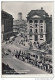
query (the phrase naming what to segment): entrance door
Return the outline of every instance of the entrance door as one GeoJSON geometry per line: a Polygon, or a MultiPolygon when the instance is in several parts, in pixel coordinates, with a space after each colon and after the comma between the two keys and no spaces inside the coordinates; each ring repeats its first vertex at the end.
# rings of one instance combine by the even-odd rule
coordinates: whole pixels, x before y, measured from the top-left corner
{"type": "Polygon", "coordinates": [[[35,41],[39,40],[38,39],[38,36],[36,34],[35,36],[35,41]]]}

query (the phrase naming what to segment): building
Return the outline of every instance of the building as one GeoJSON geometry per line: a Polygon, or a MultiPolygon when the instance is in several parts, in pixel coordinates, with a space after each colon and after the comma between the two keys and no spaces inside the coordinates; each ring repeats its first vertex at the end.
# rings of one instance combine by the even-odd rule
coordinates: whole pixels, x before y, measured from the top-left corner
{"type": "MultiPolygon", "coordinates": [[[[49,31],[49,30],[51,30],[51,28],[52,26],[50,26],[52,23],[51,23],[51,20],[49,16],[48,13],[45,12],[45,10],[43,10],[43,8],[41,8],[40,10],[32,10],[28,13],[28,15],[27,15],[27,29],[28,29],[28,32],[27,31],[28,39],[29,39],[29,41],[31,41],[33,45],[34,42],[38,42],[41,44],[44,42],[48,41],[48,35],[50,37],[50,33],[52,33],[52,31],[49,31]],[[51,23],[51,24],[50,23],[51,23]],[[49,31],[49,32],[48,31],[49,31]]],[[[49,39],[50,40],[50,38],[49,39]]]]}
{"type": "Polygon", "coordinates": [[[13,32],[16,33],[25,32],[27,29],[27,23],[26,25],[27,21],[22,19],[22,13],[20,13],[22,12],[18,13],[18,20],[14,20],[13,23],[13,32]]]}
{"type": "Polygon", "coordinates": [[[46,18],[46,39],[47,43],[51,43],[52,41],[52,16],[48,17],[50,18],[46,18]]]}
{"type": "Polygon", "coordinates": [[[2,23],[1,21],[2,33],[2,41],[6,40],[10,38],[11,35],[12,37],[13,31],[13,19],[12,15],[2,10],[1,15],[1,19],[2,23]]]}

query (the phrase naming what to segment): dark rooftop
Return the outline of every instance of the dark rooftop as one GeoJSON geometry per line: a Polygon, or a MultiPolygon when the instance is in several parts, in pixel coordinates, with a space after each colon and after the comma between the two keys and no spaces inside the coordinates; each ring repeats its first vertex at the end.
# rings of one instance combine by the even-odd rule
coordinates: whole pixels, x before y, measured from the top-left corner
{"type": "Polygon", "coordinates": [[[43,17],[44,18],[49,16],[47,12],[45,12],[45,9],[44,11],[42,7],[40,10],[32,10],[28,13],[27,18],[29,18],[33,16],[33,15],[37,15],[43,17]]]}
{"type": "Polygon", "coordinates": [[[7,17],[11,18],[12,16],[12,18],[14,17],[10,14],[2,10],[2,12],[1,13],[3,18],[7,18],[7,17]]]}

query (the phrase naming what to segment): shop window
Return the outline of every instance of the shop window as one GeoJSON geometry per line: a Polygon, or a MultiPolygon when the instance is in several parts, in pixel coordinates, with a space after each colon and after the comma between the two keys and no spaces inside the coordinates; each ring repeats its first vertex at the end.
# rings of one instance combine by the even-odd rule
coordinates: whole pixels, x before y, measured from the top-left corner
{"type": "Polygon", "coordinates": [[[32,30],[31,28],[29,33],[30,37],[32,37],[32,30]]]}

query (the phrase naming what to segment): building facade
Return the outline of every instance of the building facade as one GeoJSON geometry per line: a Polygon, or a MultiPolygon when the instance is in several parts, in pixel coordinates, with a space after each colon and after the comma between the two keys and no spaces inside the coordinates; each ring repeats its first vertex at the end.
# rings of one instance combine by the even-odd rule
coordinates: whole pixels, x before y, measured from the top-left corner
{"type": "Polygon", "coordinates": [[[46,40],[48,44],[52,42],[52,16],[48,17],[50,18],[46,18],[46,40]]]}
{"type": "Polygon", "coordinates": [[[18,13],[18,20],[14,20],[13,23],[13,32],[16,33],[25,32],[27,29],[27,23],[26,25],[27,21],[22,19],[22,13],[20,13],[22,12],[18,13]]]}
{"type": "Polygon", "coordinates": [[[2,24],[1,22],[2,33],[1,31],[2,35],[2,41],[6,40],[10,38],[11,35],[12,37],[13,31],[13,19],[12,15],[2,10],[1,15],[2,24]]]}
{"type": "MultiPolygon", "coordinates": [[[[31,10],[27,16],[27,26],[28,32],[27,33],[29,41],[31,41],[33,45],[34,42],[39,42],[41,44],[46,41],[46,33],[48,35],[46,31],[47,27],[47,26],[50,27],[48,26],[47,22],[50,23],[46,20],[48,19],[49,21],[49,17],[48,13],[46,13],[43,9],[42,7],[40,10],[31,10]]],[[[47,29],[50,30],[50,29],[51,28],[47,29]]]]}

